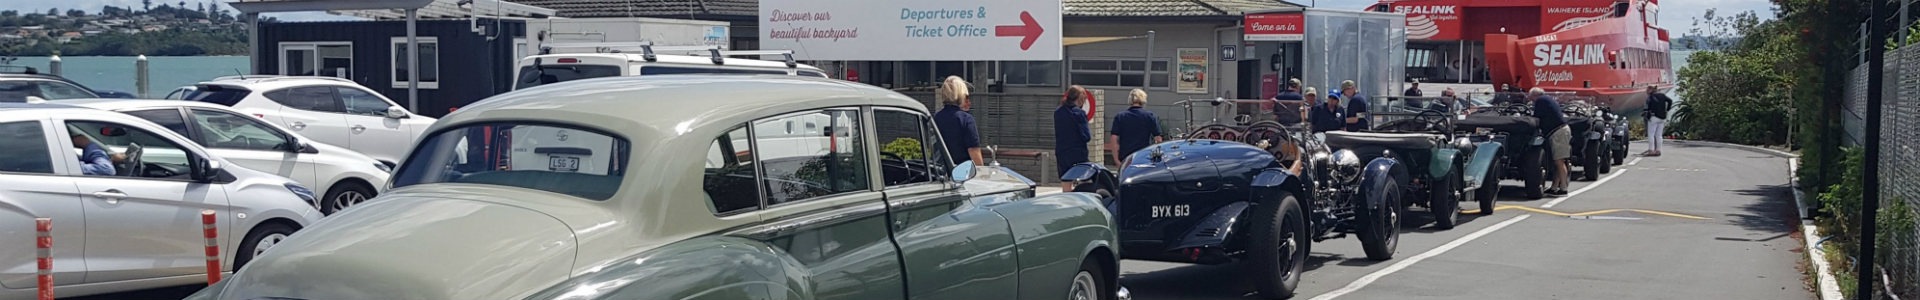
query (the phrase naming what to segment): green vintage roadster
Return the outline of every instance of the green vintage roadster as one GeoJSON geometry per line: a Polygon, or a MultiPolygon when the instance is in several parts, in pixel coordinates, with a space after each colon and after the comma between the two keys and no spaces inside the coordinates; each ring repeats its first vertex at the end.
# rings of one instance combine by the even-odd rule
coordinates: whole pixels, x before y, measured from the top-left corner
{"type": "Polygon", "coordinates": [[[863,84],[819,78],[753,75],[689,76],[676,75],[590,79],[541,86],[488,98],[439,120],[394,173],[391,191],[306,228],[259,257],[230,278],[203,290],[192,299],[1127,299],[1119,286],[1116,233],[1097,195],[1082,192],[1034,196],[1033,181],[993,164],[954,169],[923,104],[903,95],[863,84]]]}

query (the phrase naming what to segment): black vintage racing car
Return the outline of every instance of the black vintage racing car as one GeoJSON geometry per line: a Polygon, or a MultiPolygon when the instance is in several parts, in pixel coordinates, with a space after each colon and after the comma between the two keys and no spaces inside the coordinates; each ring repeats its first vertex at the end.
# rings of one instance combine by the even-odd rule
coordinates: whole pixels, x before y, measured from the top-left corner
{"type": "Polygon", "coordinates": [[[1555,98],[1562,106],[1570,132],[1571,155],[1567,163],[1572,167],[1580,167],[1579,173],[1572,173],[1573,169],[1569,169],[1571,178],[1584,181],[1597,181],[1601,173],[1610,173],[1612,153],[1609,148],[1611,136],[1605,132],[1609,125],[1599,105],[1594,105],[1591,96],[1562,95],[1555,98]]]}
{"type": "Polygon", "coordinates": [[[1545,139],[1538,128],[1538,119],[1532,116],[1532,106],[1516,99],[1523,99],[1525,95],[1516,93],[1494,94],[1489,102],[1465,114],[1454,122],[1456,129],[1475,142],[1499,142],[1504,146],[1496,153],[1488,177],[1494,180],[1484,185],[1493,188],[1477,191],[1479,195],[1487,196],[1498,195],[1499,180],[1506,179],[1521,180],[1523,184],[1522,194],[1531,199],[1543,198],[1546,182],[1545,169],[1547,165],[1545,139]]]}
{"type": "Polygon", "coordinates": [[[1449,98],[1382,96],[1372,98],[1370,118],[1376,125],[1364,132],[1331,131],[1325,133],[1325,142],[1336,149],[1351,149],[1364,160],[1379,158],[1393,159],[1407,169],[1398,180],[1409,196],[1403,204],[1424,207],[1433,215],[1435,228],[1450,229],[1456,224],[1461,201],[1478,202],[1480,213],[1489,214],[1494,210],[1496,192],[1481,197],[1479,191],[1497,189],[1497,176],[1488,176],[1503,144],[1496,141],[1476,141],[1456,131],[1455,121],[1466,105],[1449,98]]]}
{"type": "MultiPolygon", "coordinates": [[[[1116,173],[1098,164],[1085,163],[1074,166],[1062,178],[1078,183],[1075,191],[1104,194],[1119,230],[1123,258],[1188,263],[1213,264],[1240,263],[1247,267],[1261,296],[1277,299],[1289,298],[1298,284],[1311,243],[1357,234],[1369,259],[1390,260],[1397,246],[1402,196],[1405,169],[1392,159],[1382,158],[1364,161],[1352,151],[1331,149],[1318,140],[1273,121],[1253,122],[1241,115],[1231,125],[1218,122],[1195,129],[1184,138],[1157,144],[1129,155],[1116,173]]],[[[1188,108],[1190,121],[1194,104],[1222,108],[1234,103],[1256,103],[1260,100],[1202,100],[1176,103],[1188,108]]]]}

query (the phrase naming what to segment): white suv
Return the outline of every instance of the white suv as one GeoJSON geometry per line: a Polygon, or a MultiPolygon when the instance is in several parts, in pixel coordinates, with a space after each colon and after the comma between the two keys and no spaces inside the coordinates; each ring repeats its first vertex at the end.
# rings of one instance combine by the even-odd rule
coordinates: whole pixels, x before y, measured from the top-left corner
{"type": "Polygon", "coordinates": [[[518,90],[546,84],[602,77],[687,74],[739,74],[790,75],[808,77],[828,77],[822,69],[793,61],[789,50],[732,51],[695,47],[609,46],[603,43],[587,43],[577,45],[559,44],[548,47],[550,53],[555,47],[576,48],[583,45],[595,51],[591,53],[566,53],[533,55],[520,60],[515,71],[513,89],[518,90]],[[727,57],[741,55],[779,55],[787,57],[784,61],[770,61],[727,57]],[[685,55],[655,54],[656,50],[663,52],[679,52],[708,53],[708,55],[685,55]],[[621,50],[634,52],[617,52],[621,50]]]}
{"type": "Polygon", "coordinates": [[[201,211],[215,210],[219,253],[224,273],[237,269],[300,229],[322,218],[310,204],[313,191],[290,179],[233,165],[167,128],[129,115],[53,103],[28,104],[0,103],[0,183],[0,225],[0,270],[0,299],[32,299],[36,271],[34,233],[27,229],[38,218],[51,218],[52,277],[56,296],[79,296],[204,282],[206,260],[201,211]]]}
{"type": "Polygon", "coordinates": [[[344,148],[314,141],[280,127],[216,104],[186,101],[100,99],[65,100],[57,103],[120,112],[153,122],[191,139],[212,153],[246,168],[291,178],[315,189],[320,198],[314,204],[325,214],[331,214],[375,196],[387,182],[391,168],[372,158],[344,148]]]}
{"type": "Polygon", "coordinates": [[[263,75],[240,78],[224,78],[197,84],[185,100],[225,105],[243,113],[250,114],[322,143],[343,146],[391,165],[405,157],[412,144],[435,119],[412,113],[377,93],[348,80],[329,77],[288,77],[263,75]]]}

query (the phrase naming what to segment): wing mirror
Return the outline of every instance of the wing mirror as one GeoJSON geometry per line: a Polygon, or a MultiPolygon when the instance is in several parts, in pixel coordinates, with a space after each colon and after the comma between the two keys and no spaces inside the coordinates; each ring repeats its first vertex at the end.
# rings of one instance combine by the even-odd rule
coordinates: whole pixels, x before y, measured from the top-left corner
{"type": "Polygon", "coordinates": [[[289,140],[287,149],[295,153],[310,154],[314,154],[319,153],[318,149],[308,142],[297,140],[289,140]]]}
{"type": "Polygon", "coordinates": [[[391,106],[387,108],[385,113],[385,117],[390,118],[396,119],[400,119],[409,118],[410,114],[405,110],[397,106],[391,106]]]}
{"type": "Polygon", "coordinates": [[[210,159],[197,159],[191,171],[191,179],[197,182],[212,182],[219,178],[221,173],[223,172],[223,168],[220,162],[210,159]]]}

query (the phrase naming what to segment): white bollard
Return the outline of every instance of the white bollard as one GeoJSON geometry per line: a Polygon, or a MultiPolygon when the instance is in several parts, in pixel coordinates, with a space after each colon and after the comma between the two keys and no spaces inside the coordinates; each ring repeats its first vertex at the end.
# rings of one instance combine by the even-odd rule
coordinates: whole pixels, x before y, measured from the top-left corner
{"type": "Polygon", "coordinates": [[[148,66],[149,65],[147,56],[143,55],[139,55],[136,59],[136,84],[137,94],[139,98],[148,98],[149,93],[148,66]]]}
{"type": "Polygon", "coordinates": [[[61,71],[62,61],[61,57],[57,55],[50,56],[49,65],[49,74],[55,75],[57,76],[61,75],[61,71]]]}

